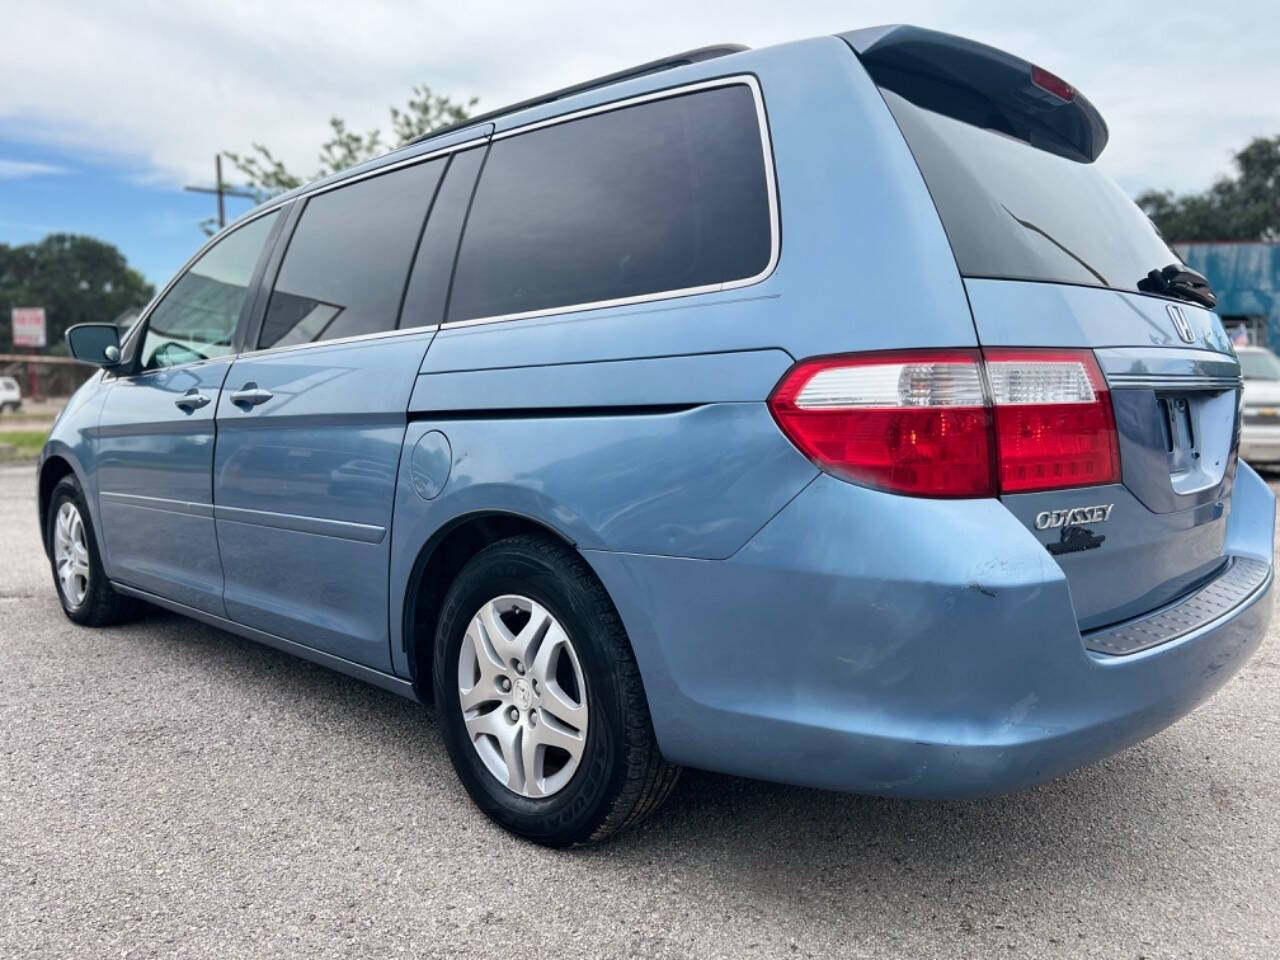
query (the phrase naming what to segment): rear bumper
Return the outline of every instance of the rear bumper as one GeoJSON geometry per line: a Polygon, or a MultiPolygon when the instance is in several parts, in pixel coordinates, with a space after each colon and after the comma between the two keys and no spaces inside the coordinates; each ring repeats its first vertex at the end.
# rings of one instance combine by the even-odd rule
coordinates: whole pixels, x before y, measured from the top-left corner
{"type": "Polygon", "coordinates": [[[1123,657],[1088,651],[1078,629],[1064,575],[1042,545],[997,501],[929,501],[892,497],[820,476],[728,561],[701,561],[605,553],[587,553],[617,603],[635,645],[662,750],[672,762],[757,778],[881,795],[958,797],[998,794],[1031,786],[1118,751],[1164,728],[1216,692],[1257,649],[1272,612],[1274,497],[1253,471],[1242,465],[1236,479],[1226,552],[1266,563],[1265,581],[1236,607],[1169,642],[1123,657]]]}

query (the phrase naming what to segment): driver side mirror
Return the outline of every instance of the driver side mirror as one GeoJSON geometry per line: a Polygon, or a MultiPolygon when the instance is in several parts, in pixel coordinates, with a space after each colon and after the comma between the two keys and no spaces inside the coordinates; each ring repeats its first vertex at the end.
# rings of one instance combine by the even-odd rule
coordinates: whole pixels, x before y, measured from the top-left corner
{"type": "Polygon", "coordinates": [[[104,367],[110,367],[119,363],[121,356],[119,330],[113,323],[83,323],[71,327],[65,332],[70,354],[78,360],[104,367]]]}

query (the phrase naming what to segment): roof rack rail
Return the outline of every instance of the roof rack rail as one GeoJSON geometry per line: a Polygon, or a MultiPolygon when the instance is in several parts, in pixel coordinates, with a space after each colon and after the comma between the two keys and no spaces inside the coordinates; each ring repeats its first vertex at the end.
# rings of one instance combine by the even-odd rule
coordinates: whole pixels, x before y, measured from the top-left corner
{"type": "Polygon", "coordinates": [[[723,44],[702,47],[652,61],[547,93],[432,130],[410,141],[407,145],[420,143],[445,133],[478,123],[486,122],[517,111],[552,102],[572,95],[661,71],[717,58],[751,49],[743,44],[723,44]]]}

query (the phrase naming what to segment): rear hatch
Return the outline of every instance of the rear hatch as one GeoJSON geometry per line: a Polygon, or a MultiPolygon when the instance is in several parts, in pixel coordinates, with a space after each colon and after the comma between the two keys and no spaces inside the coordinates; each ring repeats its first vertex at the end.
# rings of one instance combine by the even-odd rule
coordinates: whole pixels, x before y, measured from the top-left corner
{"type": "Polygon", "coordinates": [[[1106,125],[1091,104],[1068,84],[1023,60],[979,44],[912,27],[891,27],[845,35],[880,88],[919,166],[945,227],[969,297],[979,343],[986,349],[1005,347],[1089,349],[1110,389],[1120,456],[1120,483],[1074,487],[1068,477],[1058,489],[1003,494],[1002,501],[1045,544],[1068,578],[1080,628],[1087,631],[1142,614],[1168,603],[1219,573],[1229,560],[1223,554],[1239,431],[1240,369],[1218,317],[1203,305],[1207,291],[1185,273],[1150,221],[1094,163],[1107,141],[1106,125]]]}

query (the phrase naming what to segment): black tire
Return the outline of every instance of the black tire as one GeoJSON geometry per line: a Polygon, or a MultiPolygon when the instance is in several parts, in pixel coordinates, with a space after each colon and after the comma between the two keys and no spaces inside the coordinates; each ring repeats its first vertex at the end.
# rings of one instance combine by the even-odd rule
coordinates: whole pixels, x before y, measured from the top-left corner
{"type": "Polygon", "coordinates": [[[665,800],[677,782],[680,768],[665,762],[658,749],[639,671],[619,615],[607,593],[579,555],[552,539],[524,534],[491,544],[468,562],[446,592],[435,638],[433,686],[446,744],[457,773],[474,802],[497,824],[520,836],[554,848],[600,841],[645,818],[665,800]],[[486,768],[466,732],[460,702],[458,663],[467,625],[485,603],[504,594],[520,594],[545,606],[570,636],[584,675],[589,721],[580,765],[565,787],[547,798],[528,798],[508,789],[486,768]]]}
{"type": "Polygon", "coordinates": [[[98,627],[119,623],[134,617],[139,609],[138,601],[118,593],[112,588],[105,575],[87,504],[80,485],[74,475],[68,475],[59,481],[52,493],[46,518],[46,544],[55,586],[63,609],[69,619],[81,625],[98,627]],[[57,519],[62,506],[66,501],[73,504],[81,516],[88,556],[89,575],[87,589],[82,600],[78,603],[66,595],[59,578],[55,547],[57,519]]]}
{"type": "Polygon", "coordinates": [[[18,409],[18,404],[11,402],[6,402],[0,406],[0,412],[7,413],[15,413],[18,409]]]}

